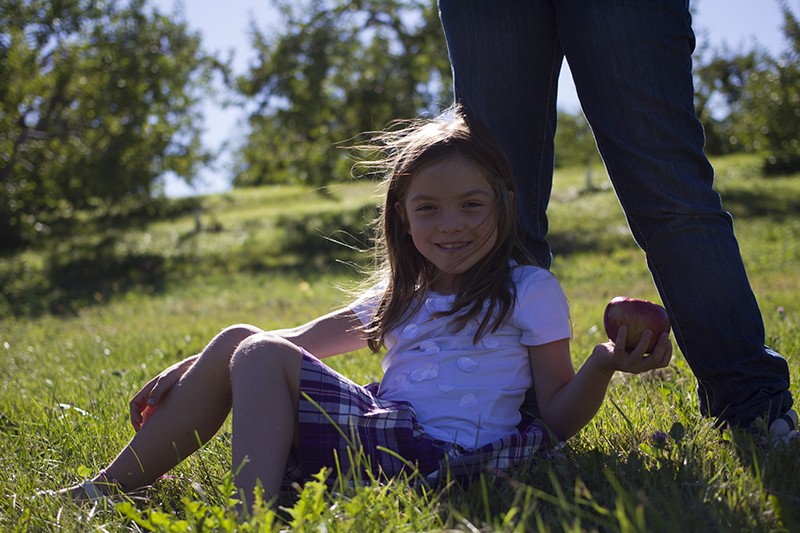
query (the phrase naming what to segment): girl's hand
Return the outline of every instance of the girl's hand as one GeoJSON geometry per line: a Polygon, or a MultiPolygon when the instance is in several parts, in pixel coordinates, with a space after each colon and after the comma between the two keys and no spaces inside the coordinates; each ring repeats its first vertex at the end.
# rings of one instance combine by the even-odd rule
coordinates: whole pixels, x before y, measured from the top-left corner
{"type": "Polygon", "coordinates": [[[651,354],[644,354],[652,336],[652,332],[648,330],[643,333],[634,349],[629,352],[625,351],[626,338],[628,330],[627,326],[622,326],[619,331],[615,342],[608,342],[596,346],[592,354],[598,369],[610,375],[617,371],[636,374],[665,367],[669,364],[672,354],[672,344],[667,333],[661,334],[651,354]]]}
{"type": "Polygon", "coordinates": [[[132,426],[138,432],[161,401],[188,370],[192,367],[198,356],[193,356],[172,365],[147,382],[139,392],[129,401],[129,407],[132,426]]]}

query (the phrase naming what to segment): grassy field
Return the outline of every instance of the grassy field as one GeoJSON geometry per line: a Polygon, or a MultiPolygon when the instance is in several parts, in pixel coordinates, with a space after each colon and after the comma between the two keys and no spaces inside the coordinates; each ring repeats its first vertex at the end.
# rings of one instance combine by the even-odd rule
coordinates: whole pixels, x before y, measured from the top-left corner
{"type": "MultiPolygon", "coordinates": [[[[47,246],[0,260],[3,295],[0,310],[0,531],[98,530],[229,531],[238,526],[230,503],[230,426],[146,493],[148,498],[95,507],[35,496],[35,491],[68,485],[105,466],[133,433],[126,416],[128,399],[147,379],[176,360],[198,351],[215,333],[228,324],[248,321],[266,329],[299,323],[345,303],[358,281],[358,264],[365,265],[363,222],[377,200],[374,184],[352,184],[318,192],[295,188],[246,190],[179,203],[169,216],[119,223],[119,217],[87,217],[80,237],[54,236],[47,246]]],[[[354,531],[800,531],[800,448],[767,450],[714,427],[699,417],[692,373],[679,352],[669,368],[652,376],[615,378],[601,412],[555,459],[534,459],[504,479],[485,479],[470,486],[424,491],[404,479],[326,490],[323,482],[310,482],[277,515],[264,511],[239,530],[354,531]]],[[[642,255],[632,241],[612,191],[603,180],[599,189],[587,190],[581,169],[559,171],[550,215],[555,256],[553,268],[570,300],[574,329],[573,356],[577,366],[603,338],[602,311],[609,298],[621,294],[658,300],[642,255]]],[[[768,328],[768,343],[788,357],[794,384],[800,381],[800,177],[762,179],[752,158],[732,157],[717,161],[718,187],[734,217],[743,255],[768,328]]],[[[331,360],[333,366],[361,383],[380,378],[380,357],[359,352],[331,360]]]]}

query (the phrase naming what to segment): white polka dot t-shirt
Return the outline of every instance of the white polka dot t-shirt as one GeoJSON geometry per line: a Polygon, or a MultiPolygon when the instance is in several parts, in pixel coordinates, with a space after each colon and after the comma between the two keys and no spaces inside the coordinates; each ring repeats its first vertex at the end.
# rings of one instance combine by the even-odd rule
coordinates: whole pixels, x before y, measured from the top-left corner
{"type": "MultiPolygon", "coordinates": [[[[571,337],[568,304],[559,283],[549,271],[531,266],[516,266],[511,273],[517,288],[517,297],[512,314],[496,332],[486,334],[475,346],[472,341],[480,320],[475,319],[458,332],[447,317],[432,317],[436,312],[450,309],[455,296],[427,292],[420,309],[386,337],[386,353],[382,362],[384,374],[378,395],[386,399],[408,401],[414,406],[419,421],[430,436],[441,441],[456,443],[468,449],[473,449],[512,433],[520,420],[519,408],[532,381],[527,346],[540,345],[571,337]]],[[[354,304],[353,309],[364,324],[368,324],[374,313],[375,299],[365,298],[354,304]]]]}

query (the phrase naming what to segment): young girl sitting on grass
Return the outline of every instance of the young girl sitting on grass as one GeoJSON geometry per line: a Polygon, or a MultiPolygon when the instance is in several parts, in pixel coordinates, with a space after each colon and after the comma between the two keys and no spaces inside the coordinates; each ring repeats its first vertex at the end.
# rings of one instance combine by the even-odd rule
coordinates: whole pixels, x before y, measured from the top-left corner
{"type": "Polygon", "coordinates": [[[392,477],[412,464],[423,477],[431,478],[449,465],[502,469],[531,455],[551,438],[564,439],[576,433],[596,414],[614,371],[638,373],[668,365],[673,350],[667,334],[662,335],[651,355],[643,354],[652,333],[646,331],[632,352],[624,351],[626,330],[623,326],[615,343],[598,344],[576,375],[571,362],[569,346],[571,330],[567,300],[552,273],[533,264],[517,235],[513,183],[509,165],[494,144],[455,109],[434,120],[415,122],[401,131],[383,134],[386,194],[381,214],[378,247],[381,268],[376,284],[353,304],[295,328],[267,332],[250,325],[234,325],[217,334],[201,353],[174,364],[146,384],[130,402],[131,420],[137,432],[117,457],[93,479],[65,490],[75,499],[95,498],[112,492],[131,491],[153,482],[217,433],[232,408],[233,466],[239,495],[251,506],[254,488],[261,483],[266,501],[278,495],[282,482],[306,479],[324,467],[336,468],[336,456],[346,470],[348,440],[354,435],[375,473],[392,477]],[[375,351],[385,348],[382,382],[363,388],[327,367],[320,359],[368,347],[375,351]],[[533,385],[541,418],[523,418],[519,411],[526,392],[533,385]]]}

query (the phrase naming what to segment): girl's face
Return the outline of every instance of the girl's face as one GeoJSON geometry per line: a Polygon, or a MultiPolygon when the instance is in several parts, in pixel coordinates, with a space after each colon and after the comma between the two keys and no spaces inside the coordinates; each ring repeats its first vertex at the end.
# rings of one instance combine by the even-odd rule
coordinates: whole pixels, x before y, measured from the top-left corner
{"type": "Polygon", "coordinates": [[[395,203],[395,208],[404,222],[416,249],[439,270],[439,274],[433,282],[431,288],[438,292],[447,294],[455,291],[453,284],[456,275],[465,272],[486,256],[492,249],[497,239],[496,195],[482,168],[465,156],[457,153],[424,167],[413,176],[406,197],[395,203]]]}

